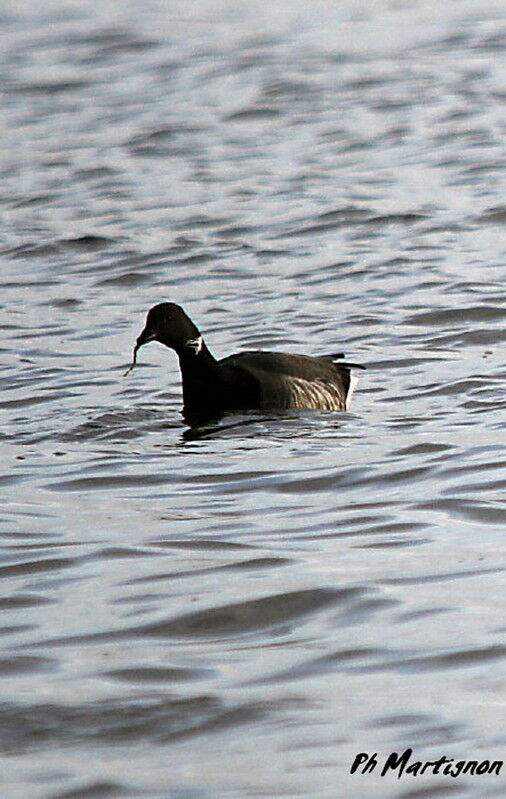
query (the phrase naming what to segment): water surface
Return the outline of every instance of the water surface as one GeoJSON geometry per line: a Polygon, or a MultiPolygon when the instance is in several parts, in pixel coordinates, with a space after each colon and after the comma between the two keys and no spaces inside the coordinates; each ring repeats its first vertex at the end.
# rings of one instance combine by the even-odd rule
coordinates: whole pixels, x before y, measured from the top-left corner
{"type": "Polygon", "coordinates": [[[505,377],[504,10],[501,2],[276,2],[123,2],[45,2],[26,1],[1,10],[2,231],[0,286],[2,299],[1,438],[2,619],[0,652],[2,796],[15,799],[90,797],[384,797],[388,799],[502,796],[505,777],[349,775],[356,753],[414,750],[418,759],[505,759],[504,684],[505,377]],[[316,354],[344,350],[350,359],[367,364],[350,413],[300,412],[235,416],[194,432],[181,423],[179,375],[174,354],[153,343],[141,350],[139,368],[122,378],[149,306],[163,300],[183,304],[218,357],[250,347],[316,354]]]}

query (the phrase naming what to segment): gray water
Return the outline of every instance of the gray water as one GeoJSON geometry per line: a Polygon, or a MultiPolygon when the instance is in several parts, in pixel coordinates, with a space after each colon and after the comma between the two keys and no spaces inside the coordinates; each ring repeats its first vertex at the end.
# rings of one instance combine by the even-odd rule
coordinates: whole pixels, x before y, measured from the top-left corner
{"type": "Polygon", "coordinates": [[[504,599],[505,463],[505,139],[506,13],[502,0],[280,2],[27,0],[4,3],[0,12],[1,160],[2,433],[0,727],[2,799],[296,797],[412,799],[505,796],[505,776],[349,774],[355,754],[414,751],[413,759],[506,760],[504,599]],[[366,366],[349,413],[311,411],[234,416],[191,432],[182,422],[178,366],[173,353],[157,344],[141,349],[139,368],[122,377],[148,308],[163,299],[183,304],[218,357],[252,347],[316,354],[341,350],[366,366]]]}

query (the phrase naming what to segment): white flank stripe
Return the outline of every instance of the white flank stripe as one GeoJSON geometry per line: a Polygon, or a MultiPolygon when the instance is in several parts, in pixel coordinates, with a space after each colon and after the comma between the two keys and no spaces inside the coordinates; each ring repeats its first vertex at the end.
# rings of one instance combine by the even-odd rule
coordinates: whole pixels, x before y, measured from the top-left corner
{"type": "Polygon", "coordinates": [[[358,377],[354,374],[350,372],[350,381],[349,388],[347,393],[345,405],[346,405],[346,410],[349,410],[353,393],[358,381],[358,377]]]}
{"type": "Polygon", "coordinates": [[[310,381],[303,378],[293,377],[288,378],[288,385],[291,396],[292,403],[291,407],[307,408],[310,407],[331,410],[342,410],[342,403],[339,398],[339,394],[334,387],[330,387],[323,381],[318,379],[310,381]]]}

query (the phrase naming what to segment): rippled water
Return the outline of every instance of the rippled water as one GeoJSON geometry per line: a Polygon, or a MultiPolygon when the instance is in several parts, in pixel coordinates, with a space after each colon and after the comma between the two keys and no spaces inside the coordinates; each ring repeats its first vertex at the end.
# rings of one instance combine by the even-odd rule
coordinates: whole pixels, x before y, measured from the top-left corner
{"type": "Polygon", "coordinates": [[[504,127],[506,18],[503,3],[481,0],[454,2],[210,2],[26,0],[1,6],[1,201],[2,409],[1,708],[2,798],[92,797],[386,797],[393,799],[504,796],[505,776],[404,776],[348,773],[357,752],[377,752],[380,759],[411,746],[418,758],[505,759],[504,665],[505,395],[505,168],[504,127]],[[367,364],[350,413],[298,412],[228,417],[216,426],[190,432],[181,421],[179,376],[174,354],[156,344],[142,350],[138,370],[122,378],[148,307],[164,299],[183,304],[218,357],[250,347],[318,354],[343,349],[350,359],[367,364]]]}

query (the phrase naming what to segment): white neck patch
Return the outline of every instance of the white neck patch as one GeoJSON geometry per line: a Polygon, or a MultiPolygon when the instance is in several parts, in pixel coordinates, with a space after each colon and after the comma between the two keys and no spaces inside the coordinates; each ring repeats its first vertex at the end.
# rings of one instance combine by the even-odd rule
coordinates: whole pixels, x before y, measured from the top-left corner
{"type": "Polygon", "coordinates": [[[184,346],[192,349],[196,355],[201,351],[203,343],[203,339],[201,335],[197,337],[186,341],[184,346]]]}

